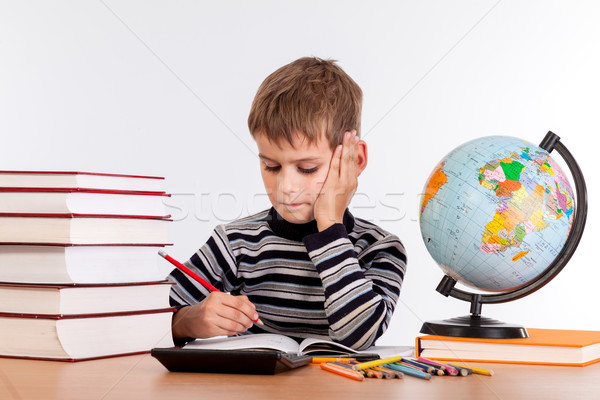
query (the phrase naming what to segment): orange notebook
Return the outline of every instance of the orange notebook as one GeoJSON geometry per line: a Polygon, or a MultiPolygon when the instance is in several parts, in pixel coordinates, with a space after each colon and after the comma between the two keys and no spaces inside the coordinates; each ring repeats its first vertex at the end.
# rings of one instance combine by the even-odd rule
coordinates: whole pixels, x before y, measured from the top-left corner
{"type": "Polygon", "coordinates": [[[585,366],[600,361],[600,331],[562,330],[529,328],[528,332],[530,337],[523,339],[487,339],[452,337],[429,335],[420,336],[416,338],[415,353],[419,356],[439,360],[468,361],[527,364],[558,365],[571,366],[585,366]]]}

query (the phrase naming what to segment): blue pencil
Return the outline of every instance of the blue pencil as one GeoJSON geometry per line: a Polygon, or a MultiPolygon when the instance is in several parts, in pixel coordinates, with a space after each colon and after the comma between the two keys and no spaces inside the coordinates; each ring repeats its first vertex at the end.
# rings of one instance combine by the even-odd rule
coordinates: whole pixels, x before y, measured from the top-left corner
{"type": "Polygon", "coordinates": [[[422,369],[431,374],[442,375],[444,375],[444,371],[441,369],[434,366],[418,362],[414,360],[403,358],[402,362],[403,361],[412,365],[414,365],[422,369]]]}
{"type": "Polygon", "coordinates": [[[431,374],[423,372],[419,370],[413,368],[398,364],[394,363],[389,363],[391,364],[386,364],[385,367],[399,371],[409,375],[428,380],[432,379],[431,378],[431,374]]]}

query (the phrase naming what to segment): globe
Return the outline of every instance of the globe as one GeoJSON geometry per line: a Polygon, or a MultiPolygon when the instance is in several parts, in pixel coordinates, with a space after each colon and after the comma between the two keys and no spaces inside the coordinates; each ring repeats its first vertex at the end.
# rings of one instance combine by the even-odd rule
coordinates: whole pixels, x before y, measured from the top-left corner
{"type": "Polygon", "coordinates": [[[575,161],[556,135],[550,132],[539,146],[511,136],[491,136],[474,139],[455,148],[436,165],[425,184],[420,209],[420,227],[423,240],[428,252],[446,275],[438,287],[440,292],[472,303],[471,316],[423,325],[426,332],[452,336],[491,337],[527,337],[526,330],[519,326],[508,325],[494,320],[480,320],[481,304],[514,300],[535,291],[556,275],[572,255],[580,239],[587,211],[584,178],[575,161]],[[556,147],[564,158],[577,182],[577,198],[567,175],[549,153],[556,147]],[[458,281],[466,287],[492,294],[470,293],[453,288],[458,281]],[[579,215],[576,235],[572,235],[577,214],[579,215]],[[584,203],[583,213],[577,211],[580,201],[584,203]],[[456,331],[456,325],[463,327],[456,331]]]}
{"type": "Polygon", "coordinates": [[[546,151],[537,146],[517,138],[502,136],[492,136],[473,140],[458,147],[442,159],[429,178],[423,191],[420,219],[421,232],[428,251],[446,274],[469,287],[490,291],[502,291],[516,288],[532,280],[545,270],[563,248],[572,225],[575,204],[573,191],[566,175],[546,151]]]}

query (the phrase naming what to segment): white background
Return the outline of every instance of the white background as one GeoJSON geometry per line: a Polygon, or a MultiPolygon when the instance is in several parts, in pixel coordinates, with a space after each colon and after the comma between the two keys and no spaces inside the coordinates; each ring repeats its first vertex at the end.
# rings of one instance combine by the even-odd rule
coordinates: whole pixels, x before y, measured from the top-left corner
{"type": "Polygon", "coordinates": [[[468,314],[469,304],[444,297],[434,290],[443,275],[422,244],[418,221],[418,196],[431,170],[448,151],[472,138],[496,134],[516,136],[538,144],[549,129],[556,133],[575,156],[586,175],[590,200],[587,228],[576,255],[559,276],[534,294],[515,302],[483,306],[483,315],[532,327],[600,330],[596,301],[600,271],[596,248],[600,234],[598,207],[598,135],[600,131],[600,3],[593,1],[343,1],[261,2],[154,1],[0,1],[0,170],[72,170],[164,176],[174,221],[171,226],[172,255],[184,260],[203,244],[215,225],[267,208],[254,144],[245,125],[252,98],[263,79],[278,67],[304,55],[336,59],[364,90],[363,137],[368,144],[370,158],[351,208],[355,215],[374,221],[400,237],[408,250],[409,264],[401,298],[390,326],[378,344],[411,345],[424,320],[448,318],[468,314]]]}

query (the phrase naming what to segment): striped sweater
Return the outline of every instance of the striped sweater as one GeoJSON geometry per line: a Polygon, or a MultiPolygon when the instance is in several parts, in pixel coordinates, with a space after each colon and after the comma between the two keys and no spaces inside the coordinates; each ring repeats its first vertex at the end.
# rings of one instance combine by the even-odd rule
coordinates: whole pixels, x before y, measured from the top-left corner
{"type": "MultiPolygon", "coordinates": [[[[286,221],[272,208],[257,214],[223,225],[217,226],[207,243],[186,262],[187,266],[222,291],[237,295],[246,295],[255,306],[264,326],[253,325],[249,333],[269,332],[282,334],[296,338],[316,337],[335,341],[359,350],[370,346],[386,330],[398,299],[406,268],[405,249],[397,237],[364,220],[356,219],[346,210],[343,224],[335,224],[319,233],[315,220],[306,224],[293,224],[286,221]]],[[[177,269],[168,278],[175,283],[171,292],[170,301],[173,306],[194,305],[208,295],[209,291],[177,269]]]]}

